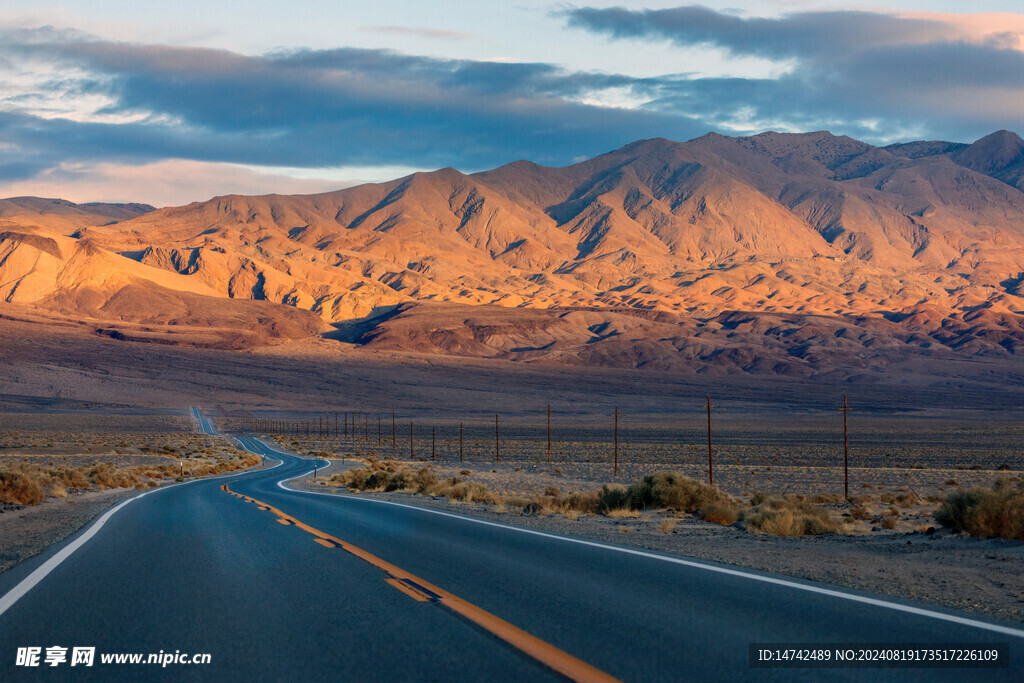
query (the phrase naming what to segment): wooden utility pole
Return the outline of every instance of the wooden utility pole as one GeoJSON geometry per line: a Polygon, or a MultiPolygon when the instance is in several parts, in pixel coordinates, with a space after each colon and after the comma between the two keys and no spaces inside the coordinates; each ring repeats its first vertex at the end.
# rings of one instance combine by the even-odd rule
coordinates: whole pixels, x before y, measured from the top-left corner
{"type": "Polygon", "coordinates": [[[844,393],[843,398],[843,408],[840,409],[843,414],[844,440],[844,499],[849,500],[848,454],[848,413],[850,409],[847,402],[847,397],[844,393]]]}
{"type": "Polygon", "coordinates": [[[713,455],[711,433],[711,408],[712,408],[710,396],[707,396],[706,406],[707,410],[707,428],[708,440],[709,484],[713,486],[713,455]]]}
{"type": "Polygon", "coordinates": [[[459,456],[460,464],[463,460],[463,423],[460,422],[460,429],[459,434],[460,438],[459,451],[459,456]]]}
{"type": "Polygon", "coordinates": [[[495,414],[495,434],[496,456],[496,462],[500,462],[500,452],[499,433],[499,429],[498,414],[495,414]]]}
{"type": "Polygon", "coordinates": [[[551,463],[551,412],[550,403],[547,406],[547,462],[551,463]]]}
{"type": "Polygon", "coordinates": [[[614,416],[614,476],[618,477],[618,410],[616,405],[614,416]]]}

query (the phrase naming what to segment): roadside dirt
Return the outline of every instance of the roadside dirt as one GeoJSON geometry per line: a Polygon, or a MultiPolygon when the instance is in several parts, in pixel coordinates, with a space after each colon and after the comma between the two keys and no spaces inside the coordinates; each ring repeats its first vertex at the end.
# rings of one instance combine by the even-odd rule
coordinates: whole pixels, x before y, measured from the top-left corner
{"type": "Polygon", "coordinates": [[[0,572],[5,571],[26,559],[41,552],[51,545],[71,536],[107,509],[138,492],[134,489],[108,489],[97,491],[73,492],[65,499],[49,499],[37,506],[21,506],[5,503],[0,509],[0,572]]]}

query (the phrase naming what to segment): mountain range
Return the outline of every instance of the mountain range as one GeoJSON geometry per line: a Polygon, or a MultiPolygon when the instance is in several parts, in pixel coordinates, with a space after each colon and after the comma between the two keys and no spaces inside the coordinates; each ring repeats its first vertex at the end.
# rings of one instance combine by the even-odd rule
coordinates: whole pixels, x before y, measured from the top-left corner
{"type": "Polygon", "coordinates": [[[1024,140],[1003,130],[969,145],[934,141],[877,146],[825,132],[727,137],[713,133],[684,143],[647,139],[572,166],[550,169],[523,160],[470,176],[449,168],[317,195],[226,196],[163,210],[140,204],[84,204],[25,197],[0,200],[0,316],[47,324],[72,323],[97,334],[122,340],[240,350],[318,338],[395,352],[500,358],[532,362],[723,373],[740,372],[806,376],[884,367],[905,359],[1012,358],[1024,352],[1024,140]]]}

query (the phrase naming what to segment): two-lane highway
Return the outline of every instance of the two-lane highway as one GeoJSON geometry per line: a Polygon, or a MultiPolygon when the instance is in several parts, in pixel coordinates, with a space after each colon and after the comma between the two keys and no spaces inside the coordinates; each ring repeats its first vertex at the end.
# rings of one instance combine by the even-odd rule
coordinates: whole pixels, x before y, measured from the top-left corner
{"type": "MultiPolygon", "coordinates": [[[[98,652],[163,652],[211,653],[211,665],[170,665],[168,675],[185,679],[542,680],[562,675],[594,681],[605,675],[628,680],[774,680],[802,678],[933,680],[1020,680],[1024,632],[1015,626],[978,621],[974,616],[728,567],[555,536],[368,497],[291,491],[285,482],[312,470],[312,462],[287,454],[255,438],[241,438],[241,445],[281,463],[273,469],[180,485],[141,496],[105,520],[103,527],[0,614],[0,680],[36,679],[42,671],[14,667],[18,646],[95,646],[98,652]],[[1010,643],[1010,667],[986,670],[894,669],[751,669],[748,664],[749,643],[803,642],[829,643],[1010,643]]],[[[158,665],[96,665],[81,676],[138,680],[160,672],[158,665]]],[[[0,594],[7,594],[59,549],[0,575],[0,594]]]]}

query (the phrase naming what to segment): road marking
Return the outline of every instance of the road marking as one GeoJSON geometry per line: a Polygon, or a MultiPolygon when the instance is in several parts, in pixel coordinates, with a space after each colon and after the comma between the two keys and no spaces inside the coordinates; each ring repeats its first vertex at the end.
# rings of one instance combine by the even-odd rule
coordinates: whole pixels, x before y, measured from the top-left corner
{"type": "Polygon", "coordinates": [[[388,578],[384,581],[406,594],[418,602],[431,602],[431,598],[412,587],[407,585],[398,579],[392,578],[388,578]]]}
{"type": "MultiPolygon", "coordinates": [[[[317,542],[327,541],[379,569],[398,582],[406,588],[437,597],[434,601],[483,628],[515,648],[573,681],[617,681],[613,677],[498,617],[360,548],[308,525],[272,506],[244,494],[236,494],[244,500],[255,504],[261,509],[268,509],[280,518],[288,520],[301,529],[314,536],[317,542]]],[[[224,492],[233,493],[227,483],[220,487],[224,492]]]]}
{"type": "MultiPolygon", "coordinates": [[[[0,599],[0,617],[5,612],[76,551],[97,534],[112,516],[124,507],[148,495],[214,479],[243,476],[260,472],[256,470],[241,475],[237,472],[225,475],[175,484],[149,490],[123,501],[102,515],[83,533],[65,546],[18,583],[0,599]]],[[[279,463],[268,470],[273,469],[283,463],[279,463]]]]}
{"type": "Polygon", "coordinates": [[[676,564],[706,571],[757,581],[902,612],[949,622],[1024,639],[1024,630],[981,621],[875,598],[847,593],[837,590],[715,565],[706,564],[693,560],[666,556],[635,549],[603,544],[598,542],[558,535],[475,518],[463,515],[385,500],[292,489],[282,485],[298,476],[277,482],[278,486],[287,491],[295,493],[326,496],[336,499],[342,498],[349,500],[388,505],[451,518],[463,521],[590,547],[676,564]]]}

